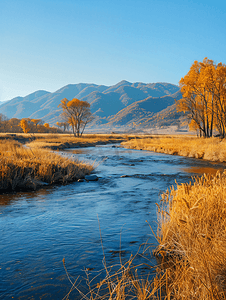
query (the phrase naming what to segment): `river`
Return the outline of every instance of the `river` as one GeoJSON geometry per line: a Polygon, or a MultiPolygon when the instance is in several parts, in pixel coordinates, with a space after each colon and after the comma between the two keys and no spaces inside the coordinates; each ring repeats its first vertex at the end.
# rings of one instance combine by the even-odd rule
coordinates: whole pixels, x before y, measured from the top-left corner
{"type": "MultiPolygon", "coordinates": [[[[124,263],[133,254],[137,252],[142,242],[153,247],[157,245],[156,240],[150,229],[149,224],[155,232],[157,228],[156,203],[160,202],[160,194],[175,183],[175,178],[178,183],[191,181],[191,176],[207,173],[215,173],[217,169],[223,170],[224,166],[200,160],[145,151],[124,149],[117,146],[109,145],[66,150],[61,154],[82,160],[96,165],[95,174],[99,177],[99,181],[89,182],[78,182],[61,186],[47,187],[34,192],[23,192],[0,195],[0,235],[1,239],[0,248],[0,299],[63,299],[70,289],[71,285],[68,279],[62,261],[64,257],[68,272],[73,276],[72,280],[85,275],[84,269],[89,269],[91,277],[96,275],[99,270],[103,269],[103,248],[106,258],[107,265],[120,264],[120,255],[124,263]]],[[[70,299],[79,299],[78,293],[74,291],[70,294],[70,299]]],[[[155,263],[155,259],[147,252],[150,265],[155,263]]],[[[148,268],[143,268],[143,272],[149,272],[148,268]]]]}

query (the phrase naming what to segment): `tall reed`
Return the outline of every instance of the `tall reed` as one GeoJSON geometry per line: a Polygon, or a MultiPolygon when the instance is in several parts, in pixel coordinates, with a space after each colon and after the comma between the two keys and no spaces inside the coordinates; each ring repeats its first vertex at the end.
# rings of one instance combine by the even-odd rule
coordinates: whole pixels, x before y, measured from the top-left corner
{"type": "Polygon", "coordinates": [[[161,270],[165,276],[165,281],[163,286],[166,292],[168,299],[226,299],[226,194],[226,173],[221,174],[218,172],[215,176],[205,175],[200,178],[194,178],[194,182],[177,185],[176,189],[172,188],[162,195],[161,205],[158,212],[159,216],[159,230],[158,234],[159,242],[159,246],[155,253],[162,257],[161,270]]]}

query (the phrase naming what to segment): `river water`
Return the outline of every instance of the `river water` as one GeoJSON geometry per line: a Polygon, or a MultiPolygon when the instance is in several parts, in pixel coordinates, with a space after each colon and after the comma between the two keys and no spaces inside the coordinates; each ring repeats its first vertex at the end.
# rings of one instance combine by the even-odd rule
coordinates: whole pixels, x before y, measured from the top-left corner
{"type": "MultiPolygon", "coordinates": [[[[160,202],[160,194],[175,183],[175,178],[178,183],[191,181],[191,176],[207,173],[215,173],[217,169],[223,170],[225,166],[195,159],[173,156],[145,151],[124,149],[117,146],[109,145],[66,150],[61,154],[96,164],[95,172],[100,180],[93,182],[77,182],[63,186],[47,187],[35,192],[23,192],[15,194],[0,195],[0,299],[63,299],[71,288],[62,260],[64,257],[67,269],[71,276],[72,281],[80,276],[79,281],[85,274],[85,269],[89,270],[92,279],[103,267],[103,248],[106,259],[107,265],[114,265],[119,264],[120,258],[125,262],[131,254],[135,255],[141,244],[145,243],[147,247],[157,245],[155,238],[150,229],[149,224],[155,232],[157,228],[156,203],[160,202]]],[[[151,251],[146,251],[146,257],[151,265],[156,263],[151,255],[151,251]]],[[[78,293],[74,291],[70,294],[70,299],[79,299],[78,293]]],[[[148,268],[141,268],[141,273],[150,272],[148,268]]]]}

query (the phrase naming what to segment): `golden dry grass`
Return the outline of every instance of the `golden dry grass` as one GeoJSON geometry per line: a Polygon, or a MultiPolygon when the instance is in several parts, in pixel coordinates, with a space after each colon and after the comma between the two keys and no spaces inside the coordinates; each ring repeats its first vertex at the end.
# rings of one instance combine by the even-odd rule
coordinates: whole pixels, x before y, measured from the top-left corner
{"type": "Polygon", "coordinates": [[[147,150],[156,152],[190,157],[204,159],[212,161],[226,162],[226,140],[222,140],[218,138],[211,138],[207,139],[203,138],[189,137],[184,136],[182,137],[159,137],[135,139],[130,140],[122,143],[123,146],[127,148],[147,150]]]}
{"type": "MultiPolygon", "coordinates": [[[[79,299],[94,300],[100,299],[103,300],[116,300],[137,299],[141,300],[150,299],[160,299],[155,297],[159,290],[159,282],[156,284],[154,280],[149,280],[149,276],[152,277],[153,273],[151,269],[154,271],[155,267],[151,266],[151,264],[145,263],[146,268],[148,266],[150,270],[150,274],[146,275],[142,275],[139,269],[144,264],[136,264],[136,259],[141,256],[145,252],[150,252],[150,245],[145,244],[141,245],[136,255],[131,255],[128,261],[124,263],[122,262],[121,251],[119,251],[119,259],[120,261],[118,265],[107,266],[104,250],[102,241],[103,261],[104,268],[98,272],[94,271],[95,276],[87,268],[85,271],[85,278],[80,278],[80,275],[75,279],[70,275],[66,267],[65,259],[63,259],[63,264],[69,281],[71,285],[71,288],[67,295],[62,300],[67,300],[71,299],[71,292],[76,289],[80,295],[79,299]],[[103,278],[104,273],[105,273],[105,277],[103,278]]],[[[101,229],[100,231],[100,238],[101,236],[101,229]]]]}
{"type": "Polygon", "coordinates": [[[82,291],[80,287],[81,282],[78,278],[73,281],[71,280],[71,276],[66,269],[65,260],[63,259],[64,268],[69,280],[71,284],[71,288],[69,292],[62,300],[71,299],[69,296],[73,290],[77,290],[82,298],[79,299],[95,300],[99,299],[104,300],[109,300],[136,299],[143,300],[147,299],[151,299],[150,297],[154,295],[154,290],[151,283],[147,278],[145,279],[140,278],[137,272],[136,266],[133,263],[134,257],[131,256],[129,260],[125,264],[121,264],[117,272],[112,272],[112,268],[116,266],[105,267],[105,269],[101,272],[93,277],[91,272],[86,269],[86,278],[85,283],[88,287],[82,291]],[[105,272],[106,274],[105,278],[101,280],[96,284],[94,283],[101,274],[102,276],[102,272],[105,272]]]}
{"type": "Polygon", "coordinates": [[[36,135],[32,138],[36,138],[31,142],[29,143],[29,147],[36,148],[48,148],[56,150],[57,149],[62,149],[70,147],[83,147],[99,145],[113,143],[119,143],[125,140],[126,138],[125,136],[117,135],[105,135],[97,134],[89,135],[85,135],[81,137],[74,137],[73,135],[67,134],[56,134],[52,135],[48,134],[49,135],[36,135]]]}
{"type": "Polygon", "coordinates": [[[177,189],[171,188],[171,190],[162,195],[162,204],[159,208],[159,246],[156,252],[162,256],[162,267],[161,271],[164,276],[163,286],[166,290],[168,299],[199,299],[203,300],[214,299],[226,299],[226,173],[221,174],[219,172],[214,176],[209,176],[205,175],[200,178],[196,178],[193,183],[177,185],[177,189]]]}
{"type": "Polygon", "coordinates": [[[35,189],[45,183],[51,184],[56,183],[66,183],[83,177],[88,174],[93,170],[92,166],[77,162],[48,151],[43,149],[31,149],[26,147],[15,141],[8,141],[4,140],[0,142],[0,157],[1,161],[0,170],[0,191],[9,190],[9,191],[21,188],[28,189],[35,189]]]}

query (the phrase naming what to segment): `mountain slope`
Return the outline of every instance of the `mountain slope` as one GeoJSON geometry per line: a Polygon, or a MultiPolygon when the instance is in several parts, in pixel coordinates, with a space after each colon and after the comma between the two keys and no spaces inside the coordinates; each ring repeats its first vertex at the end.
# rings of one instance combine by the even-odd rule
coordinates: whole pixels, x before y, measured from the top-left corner
{"type": "Polygon", "coordinates": [[[176,108],[176,104],[174,104],[148,118],[141,120],[141,122],[140,126],[143,128],[151,128],[158,127],[156,128],[162,127],[175,126],[180,127],[187,126],[188,124],[188,120],[187,115],[182,112],[178,112],[176,108]]]}
{"type": "Polygon", "coordinates": [[[149,119],[155,114],[165,109],[175,103],[175,100],[177,100],[181,98],[181,94],[179,91],[174,94],[170,96],[156,97],[149,97],[143,100],[137,101],[118,112],[116,115],[109,119],[109,120],[108,124],[112,126],[126,125],[127,124],[128,125],[132,123],[139,124],[144,122],[148,119],[149,119]]]}
{"type": "Polygon", "coordinates": [[[0,107],[0,113],[7,115],[8,118],[37,118],[54,125],[59,120],[59,116],[62,111],[58,106],[63,98],[71,99],[76,98],[90,103],[92,112],[96,118],[94,124],[105,124],[103,123],[122,125],[133,122],[140,122],[139,120],[150,118],[155,113],[160,111],[170,105],[174,103],[174,97],[178,97],[175,93],[179,92],[179,87],[169,83],[144,83],[140,82],[132,83],[124,80],[114,85],[110,86],[83,83],[75,84],[70,84],[59,89],[55,92],[51,93],[46,91],[38,91],[25,97],[18,97],[3,103],[0,107]]]}

